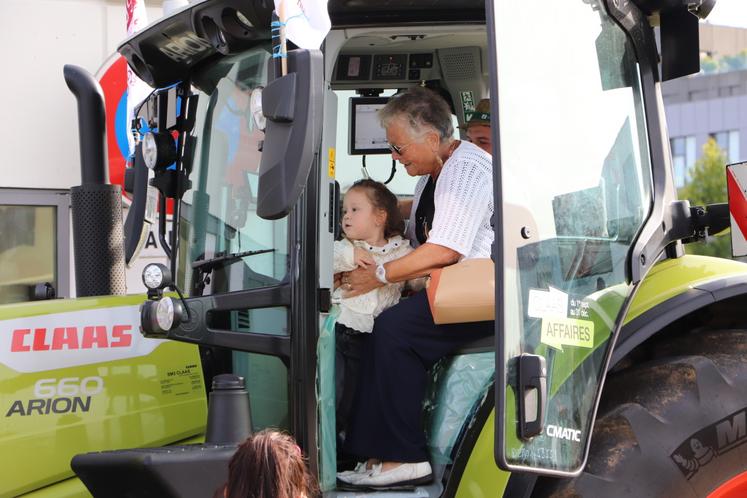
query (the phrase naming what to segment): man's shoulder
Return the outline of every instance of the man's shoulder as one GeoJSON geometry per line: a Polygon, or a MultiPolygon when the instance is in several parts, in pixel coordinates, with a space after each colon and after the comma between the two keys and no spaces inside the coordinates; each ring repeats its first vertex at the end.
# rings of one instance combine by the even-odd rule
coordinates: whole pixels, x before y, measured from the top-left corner
{"type": "Polygon", "coordinates": [[[455,151],[450,159],[448,166],[444,171],[451,170],[455,173],[459,170],[473,170],[479,173],[492,176],[492,156],[470,142],[463,141],[455,151]]]}
{"type": "Polygon", "coordinates": [[[492,156],[481,148],[470,142],[462,140],[459,147],[455,150],[455,154],[459,154],[463,156],[467,156],[471,157],[480,162],[485,162],[492,163],[492,156]]]}

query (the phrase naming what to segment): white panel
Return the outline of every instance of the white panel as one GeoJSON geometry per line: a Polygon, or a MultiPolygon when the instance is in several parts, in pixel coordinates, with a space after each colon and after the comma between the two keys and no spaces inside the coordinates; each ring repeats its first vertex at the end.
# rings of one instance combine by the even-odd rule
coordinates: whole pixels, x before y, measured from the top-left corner
{"type": "MultiPolygon", "coordinates": [[[[75,99],[66,86],[62,74],[63,64],[74,64],[94,73],[125,35],[124,0],[0,0],[0,63],[5,71],[0,80],[0,93],[3,97],[4,119],[0,120],[0,136],[6,137],[3,143],[3,160],[0,164],[0,175],[2,187],[49,188],[67,188],[80,183],[78,125],[75,99]]],[[[154,19],[160,15],[160,1],[145,0],[149,6],[148,13],[154,19]]]]}
{"type": "Polygon", "coordinates": [[[740,136],[739,131],[733,130],[728,132],[728,162],[736,162],[741,160],[740,151],[740,136]]]}

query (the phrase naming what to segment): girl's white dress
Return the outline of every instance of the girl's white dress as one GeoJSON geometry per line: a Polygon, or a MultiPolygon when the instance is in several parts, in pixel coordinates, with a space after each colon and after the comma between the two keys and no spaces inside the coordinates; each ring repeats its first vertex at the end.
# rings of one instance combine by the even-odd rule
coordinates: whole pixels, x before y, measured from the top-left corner
{"type": "MultiPolygon", "coordinates": [[[[341,312],[336,322],[360,332],[370,333],[373,328],[374,318],[384,310],[394,305],[399,301],[405,282],[398,282],[385,285],[360,296],[346,298],[342,297],[344,290],[341,286],[333,292],[333,302],[339,303],[341,312]]],[[[386,245],[380,247],[372,246],[364,241],[343,239],[334,243],[334,272],[349,271],[357,268],[354,260],[354,247],[360,247],[369,252],[378,265],[401,257],[413,251],[409,241],[399,236],[394,236],[389,239],[386,245]]]]}

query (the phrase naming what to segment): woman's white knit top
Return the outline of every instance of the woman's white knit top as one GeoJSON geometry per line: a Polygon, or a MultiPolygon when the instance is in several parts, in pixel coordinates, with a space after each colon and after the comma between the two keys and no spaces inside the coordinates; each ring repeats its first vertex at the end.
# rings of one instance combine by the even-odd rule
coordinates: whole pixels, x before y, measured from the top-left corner
{"type": "MultiPolygon", "coordinates": [[[[340,287],[333,292],[333,302],[339,303],[340,314],[336,321],[359,332],[371,332],[373,328],[374,318],[384,310],[392,306],[398,302],[405,282],[386,284],[363,295],[350,298],[343,298],[344,289],[340,287]]],[[[387,262],[400,258],[413,250],[408,241],[399,236],[394,236],[389,239],[387,244],[380,247],[370,245],[364,241],[343,239],[334,243],[334,272],[349,271],[357,268],[354,260],[354,247],[360,247],[369,252],[378,265],[387,262]]]]}
{"type": "MultiPolygon", "coordinates": [[[[470,142],[462,141],[445,163],[438,177],[434,192],[434,210],[433,226],[429,233],[427,242],[445,246],[461,254],[463,259],[490,257],[494,234],[490,223],[494,208],[493,195],[492,159],[490,155],[470,142]]],[[[419,245],[415,233],[415,215],[419,201],[429,177],[425,174],[415,186],[414,199],[406,235],[415,247],[419,245]]]]}

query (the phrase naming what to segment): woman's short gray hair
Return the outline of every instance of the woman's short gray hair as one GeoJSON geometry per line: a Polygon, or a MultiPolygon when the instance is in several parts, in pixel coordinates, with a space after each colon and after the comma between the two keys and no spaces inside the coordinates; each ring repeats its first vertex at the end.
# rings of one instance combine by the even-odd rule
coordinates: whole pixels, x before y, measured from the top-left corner
{"type": "Polygon", "coordinates": [[[410,88],[404,92],[391,97],[389,101],[378,113],[382,126],[386,129],[393,119],[404,119],[416,135],[421,135],[433,128],[438,134],[441,142],[453,136],[454,131],[450,107],[444,99],[433,91],[419,86],[410,88]]]}

